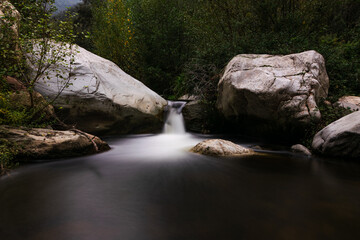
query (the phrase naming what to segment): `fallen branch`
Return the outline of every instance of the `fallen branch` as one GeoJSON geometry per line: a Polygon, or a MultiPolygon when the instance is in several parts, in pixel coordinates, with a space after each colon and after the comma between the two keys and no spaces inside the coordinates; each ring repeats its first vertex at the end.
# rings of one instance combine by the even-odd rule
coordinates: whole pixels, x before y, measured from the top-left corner
{"type": "Polygon", "coordinates": [[[97,136],[93,136],[92,138],[88,135],[91,135],[80,130],[73,128],[71,129],[69,129],[69,131],[73,131],[80,134],[84,136],[89,140],[91,141],[93,145],[96,152],[99,152],[99,149],[95,141],[94,142],[94,138],[97,136]]]}

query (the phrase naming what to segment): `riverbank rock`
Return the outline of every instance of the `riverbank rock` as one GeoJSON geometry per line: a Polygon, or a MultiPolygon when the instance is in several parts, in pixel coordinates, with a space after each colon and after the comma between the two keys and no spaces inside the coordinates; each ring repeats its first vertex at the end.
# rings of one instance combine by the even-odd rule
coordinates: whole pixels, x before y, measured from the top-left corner
{"type": "Polygon", "coordinates": [[[11,44],[11,46],[12,50],[17,51],[19,50],[19,34],[20,22],[21,16],[19,12],[9,1],[4,0],[6,1],[1,0],[0,3],[0,30],[1,28],[0,36],[5,33],[5,39],[11,40],[7,43],[11,44]],[[5,26],[4,28],[2,27],[5,26]]]}
{"type": "Polygon", "coordinates": [[[291,125],[298,124],[305,125],[320,119],[321,115],[317,107],[317,102],[321,99],[326,97],[328,93],[329,83],[329,79],[326,71],[324,57],[315,51],[307,51],[305,52],[283,56],[244,54],[239,55],[233,58],[226,67],[224,74],[220,80],[218,86],[218,90],[219,94],[217,102],[217,107],[224,117],[229,120],[238,120],[244,118],[254,118],[273,122],[280,125],[287,124],[291,125]]]}
{"type": "Polygon", "coordinates": [[[345,97],[341,97],[335,104],[334,102],[334,107],[340,107],[351,110],[352,111],[356,111],[360,110],[360,97],[356,96],[343,96],[345,97]]]}
{"type": "Polygon", "coordinates": [[[360,157],[360,112],[358,111],[346,116],[334,122],[327,126],[319,132],[314,136],[312,144],[312,148],[317,152],[324,155],[338,157],[356,158],[360,157]]]}
{"type": "Polygon", "coordinates": [[[205,125],[207,121],[208,117],[207,110],[207,106],[199,100],[195,100],[188,102],[183,109],[182,113],[184,118],[186,129],[189,131],[196,132],[200,133],[204,131],[205,125]]]}
{"type": "Polygon", "coordinates": [[[110,148],[106,142],[97,137],[77,130],[69,131],[58,131],[49,129],[33,128],[18,128],[2,125],[0,127],[0,139],[7,141],[14,145],[18,151],[17,156],[18,159],[26,160],[39,159],[53,159],[58,158],[80,156],[106,151],[110,148]]]}
{"type": "Polygon", "coordinates": [[[199,154],[215,156],[230,156],[245,155],[254,154],[254,151],[248,148],[243,147],[234,143],[230,141],[219,139],[209,139],[211,140],[206,140],[197,144],[197,145],[190,149],[190,152],[199,153],[199,154]]]}
{"type": "MultiPolygon", "coordinates": [[[[163,123],[163,109],[167,102],[157,94],[148,88],[142,83],[124,72],[116,65],[112,62],[96,55],[78,46],[71,47],[67,45],[62,49],[67,55],[65,57],[66,61],[58,64],[52,68],[48,75],[48,79],[45,75],[35,84],[35,89],[43,95],[52,100],[59,94],[59,90],[64,87],[62,92],[52,105],[62,110],[58,114],[67,124],[74,125],[79,129],[88,132],[100,134],[117,134],[140,133],[152,132],[161,130],[163,123]],[[71,58],[73,62],[70,69],[66,64],[70,63],[71,58]],[[59,77],[60,74],[63,78],[59,77]]],[[[61,43],[53,45],[55,49],[61,43]]],[[[40,56],[35,55],[30,58],[36,58],[40,56]]]]}
{"type": "Polygon", "coordinates": [[[291,147],[291,151],[295,153],[299,153],[309,156],[313,155],[312,154],[310,150],[304,146],[300,144],[295,144],[297,145],[294,145],[291,147]]]}

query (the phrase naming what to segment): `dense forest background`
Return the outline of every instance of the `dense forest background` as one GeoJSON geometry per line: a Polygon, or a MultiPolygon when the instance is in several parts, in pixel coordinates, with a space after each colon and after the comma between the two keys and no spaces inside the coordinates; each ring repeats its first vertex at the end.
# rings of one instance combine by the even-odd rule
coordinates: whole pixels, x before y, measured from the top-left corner
{"type": "Polygon", "coordinates": [[[313,49],[319,52],[325,57],[330,81],[330,99],[334,99],[345,94],[360,95],[360,0],[315,0],[311,1],[299,0],[171,0],[85,0],[71,10],[77,13],[73,23],[78,24],[77,32],[90,32],[90,38],[80,34],[76,41],[81,46],[113,61],[130,74],[142,81],[152,89],[166,97],[175,98],[185,93],[192,93],[207,97],[215,95],[214,88],[224,67],[233,56],[243,53],[289,54],[313,49]]]}

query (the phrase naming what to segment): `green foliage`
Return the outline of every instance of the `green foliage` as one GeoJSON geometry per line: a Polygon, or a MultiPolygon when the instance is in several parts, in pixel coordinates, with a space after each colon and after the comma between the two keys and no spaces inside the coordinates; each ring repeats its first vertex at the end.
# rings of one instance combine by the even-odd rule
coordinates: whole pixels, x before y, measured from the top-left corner
{"type": "Polygon", "coordinates": [[[0,125],[20,125],[26,122],[28,122],[29,115],[26,110],[25,108],[15,108],[11,105],[13,105],[10,100],[9,93],[6,93],[2,92],[4,93],[0,93],[0,125]]]}
{"type": "Polygon", "coordinates": [[[116,63],[126,71],[131,72],[135,62],[135,57],[138,51],[134,37],[134,30],[132,20],[132,11],[129,9],[125,0],[113,0],[111,1],[97,1],[94,5],[92,13],[94,19],[94,23],[92,27],[92,38],[95,50],[96,53],[111,60],[116,63]]]}
{"type": "Polygon", "coordinates": [[[1,30],[0,35],[0,81],[1,85],[0,94],[0,124],[38,126],[46,124],[43,111],[48,105],[35,106],[33,89],[36,82],[48,80],[50,71],[55,71],[60,86],[59,95],[70,83],[70,76],[65,75],[63,71],[53,68],[59,64],[66,66],[71,70],[75,51],[67,51],[73,47],[69,43],[73,42],[76,36],[73,29],[74,27],[72,20],[73,16],[69,16],[65,19],[56,22],[52,17],[52,13],[56,10],[53,6],[54,0],[15,0],[11,2],[21,14],[21,21],[17,16],[15,9],[10,7],[3,18],[0,21],[0,26],[1,30]],[[22,82],[28,91],[30,98],[30,108],[23,106],[17,106],[12,99],[12,94],[9,89],[4,80],[5,76],[11,76],[16,78],[22,82]]]}
{"type": "Polygon", "coordinates": [[[321,113],[321,118],[320,122],[316,122],[314,121],[312,122],[310,127],[305,129],[305,133],[304,136],[301,141],[303,145],[304,145],[309,148],[311,148],[312,141],[315,134],[331,123],[353,112],[352,110],[340,107],[333,107],[332,105],[326,104],[325,104],[323,100],[318,106],[319,110],[321,113]]]}
{"type": "Polygon", "coordinates": [[[19,165],[18,164],[17,161],[16,163],[15,157],[17,153],[17,147],[15,146],[5,139],[0,139],[0,176],[7,173],[9,169],[11,169],[19,165]]]}
{"type": "Polygon", "coordinates": [[[92,26],[90,30],[96,51],[105,58],[109,58],[125,70],[142,81],[155,91],[166,96],[179,96],[186,93],[196,92],[201,95],[215,95],[216,84],[210,83],[212,89],[204,87],[204,81],[212,81],[222,70],[231,58],[240,53],[288,54],[312,49],[318,51],[325,57],[330,81],[329,97],[333,100],[344,94],[359,95],[360,89],[359,75],[360,43],[360,2],[356,0],[316,0],[312,1],[294,0],[266,0],[262,1],[244,0],[176,0],[172,1],[158,0],[109,0],[105,1],[95,0],[87,0],[85,4],[92,9],[92,26]],[[128,45],[123,44],[130,39],[125,27],[130,27],[132,35],[128,45]],[[130,19],[131,25],[127,26],[126,18],[130,19]]]}

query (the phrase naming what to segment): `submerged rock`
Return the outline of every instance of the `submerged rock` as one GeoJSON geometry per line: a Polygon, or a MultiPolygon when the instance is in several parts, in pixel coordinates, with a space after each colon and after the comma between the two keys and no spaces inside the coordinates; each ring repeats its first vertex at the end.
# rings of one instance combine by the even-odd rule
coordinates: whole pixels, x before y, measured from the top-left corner
{"type": "Polygon", "coordinates": [[[295,144],[297,145],[293,145],[291,148],[291,151],[295,153],[301,153],[308,156],[311,156],[312,154],[310,150],[304,146],[300,144],[295,144]]]}
{"type": "Polygon", "coordinates": [[[17,158],[25,160],[34,159],[51,159],[86,155],[105,151],[111,148],[106,143],[97,137],[78,130],[62,131],[38,128],[18,128],[2,125],[0,127],[0,139],[11,143],[17,150],[17,158]]]}
{"type": "Polygon", "coordinates": [[[346,116],[334,122],[327,126],[316,134],[313,139],[312,148],[317,152],[329,156],[341,157],[356,158],[360,157],[360,111],[357,111],[346,116]]]}
{"type": "Polygon", "coordinates": [[[326,97],[328,93],[329,81],[325,66],[324,57],[315,51],[308,51],[300,53],[282,56],[243,54],[237,56],[232,59],[226,67],[225,72],[218,85],[219,96],[217,102],[217,107],[224,117],[229,120],[250,117],[274,122],[280,124],[308,124],[312,121],[320,120],[321,115],[317,107],[318,100],[326,97]]]}
{"type": "Polygon", "coordinates": [[[190,152],[199,153],[199,154],[217,156],[230,156],[243,155],[254,154],[254,151],[248,148],[243,147],[234,143],[230,141],[219,139],[209,139],[211,140],[206,140],[197,144],[197,145],[190,149],[190,152]]]}
{"type": "MultiPolygon", "coordinates": [[[[51,100],[55,98],[58,94],[60,89],[64,87],[63,91],[53,104],[54,106],[62,109],[58,115],[66,120],[64,122],[75,126],[83,131],[100,134],[114,134],[143,133],[157,131],[161,130],[163,123],[163,109],[167,102],[157,94],[148,88],[142,83],[124,72],[116,65],[112,62],[96,55],[78,46],[76,46],[71,49],[65,47],[60,51],[67,51],[66,61],[55,66],[48,74],[49,80],[46,75],[36,83],[35,89],[43,95],[51,100]],[[70,68],[64,64],[69,63],[72,56],[74,58],[70,68]],[[65,78],[58,78],[59,73],[65,78]]],[[[54,49],[59,45],[53,44],[54,49]]],[[[31,58],[38,58],[36,55],[31,58]]]]}

